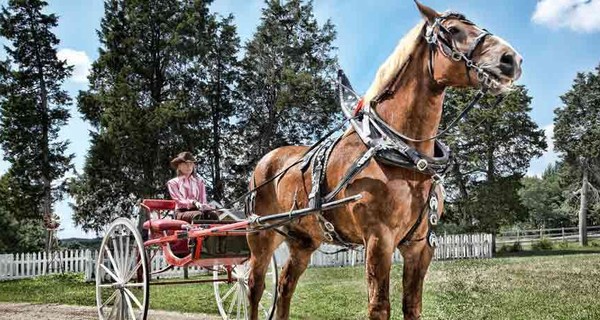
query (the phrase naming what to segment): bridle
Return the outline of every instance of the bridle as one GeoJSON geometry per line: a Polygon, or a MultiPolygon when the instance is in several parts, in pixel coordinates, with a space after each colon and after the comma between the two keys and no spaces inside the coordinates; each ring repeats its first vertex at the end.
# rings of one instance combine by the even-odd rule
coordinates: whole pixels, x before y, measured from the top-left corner
{"type": "Polygon", "coordinates": [[[462,22],[469,25],[475,25],[473,22],[456,13],[447,13],[435,19],[433,24],[427,24],[424,36],[430,48],[429,63],[429,73],[433,80],[433,68],[434,54],[437,49],[445,56],[457,62],[464,61],[467,71],[467,76],[471,83],[470,74],[471,69],[475,70],[480,85],[484,87],[490,88],[499,86],[496,80],[492,79],[489,74],[472,60],[474,52],[484,41],[487,36],[493,35],[485,29],[473,40],[469,47],[468,51],[464,53],[456,49],[456,43],[452,34],[442,23],[448,19],[457,19],[462,22]]]}
{"type": "MultiPolygon", "coordinates": [[[[433,24],[428,24],[425,28],[424,37],[429,46],[429,60],[428,65],[430,77],[434,82],[434,54],[438,50],[446,57],[457,62],[464,61],[467,71],[466,73],[470,83],[471,81],[470,72],[472,68],[476,72],[478,81],[480,88],[471,101],[459,114],[455,119],[450,122],[446,128],[435,135],[431,137],[423,139],[414,139],[398,132],[384,121],[376,111],[376,106],[385,100],[393,97],[397,89],[399,81],[411,60],[410,56],[394,77],[383,90],[370,101],[370,108],[365,109],[379,125],[384,127],[397,136],[406,141],[416,143],[434,140],[444,135],[477,104],[482,97],[486,94],[489,89],[501,86],[497,81],[490,77],[489,73],[479,66],[472,60],[473,54],[478,47],[483,43],[486,37],[493,34],[484,29],[473,41],[469,46],[469,50],[465,53],[458,50],[455,41],[451,32],[442,24],[444,20],[451,19],[457,19],[462,22],[471,25],[476,25],[461,14],[450,12],[440,16],[435,19],[433,24]]],[[[504,95],[499,95],[494,104],[489,108],[494,108],[502,102],[504,95]]]]}

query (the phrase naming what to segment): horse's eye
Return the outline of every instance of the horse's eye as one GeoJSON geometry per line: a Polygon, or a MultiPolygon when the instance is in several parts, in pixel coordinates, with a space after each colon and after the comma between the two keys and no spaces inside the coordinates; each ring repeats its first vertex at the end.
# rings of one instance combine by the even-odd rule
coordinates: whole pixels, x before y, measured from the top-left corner
{"type": "Polygon", "coordinates": [[[451,33],[449,34],[455,35],[459,33],[460,31],[461,30],[456,27],[452,26],[448,28],[448,31],[451,33]]]}

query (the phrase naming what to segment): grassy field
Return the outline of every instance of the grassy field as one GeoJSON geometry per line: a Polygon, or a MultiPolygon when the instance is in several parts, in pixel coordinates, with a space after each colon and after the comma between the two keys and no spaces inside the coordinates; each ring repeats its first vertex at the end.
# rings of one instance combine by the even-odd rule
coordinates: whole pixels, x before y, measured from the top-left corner
{"type": "MultiPolygon", "coordinates": [[[[592,248],[585,252],[569,250],[549,251],[542,255],[533,255],[527,252],[510,254],[513,256],[484,260],[467,260],[432,263],[426,282],[423,319],[600,319],[600,249],[592,248]]],[[[307,271],[299,285],[292,306],[293,319],[364,319],[366,315],[367,299],[363,267],[349,268],[314,268],[307,271]]],[[[52,303],[94,305],[94,285],[83,283],[81,275],[65,275],[26,280],[0,282],[0,301],[52,303]]],[[[212,291],[212,285],[202,285],[166,286],[152,287],[150,308],[191,312],[217,313],[212,291]]],[[[401,265],[395,265],[392,272],[392,319],[401,319],[401,265]]]]}

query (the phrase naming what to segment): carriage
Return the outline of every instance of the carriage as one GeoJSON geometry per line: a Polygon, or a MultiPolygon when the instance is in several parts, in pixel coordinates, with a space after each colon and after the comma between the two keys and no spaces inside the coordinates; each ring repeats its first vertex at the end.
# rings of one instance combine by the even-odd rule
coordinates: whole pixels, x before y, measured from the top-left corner
{"type": "MultiPolygon", "coordinates": [[[[197,283],[213,283],[215,298],[219,312],[223,319],[247,319],[249,314],[248,294],[249,260],[250,252],[245,235],[250,232],[258,232],[315,212],[309,209],[298,210],[262,217],[252,216],[244,220],[219,219],[203,220],[196,220],[192,223],[172,218],[172,213],[175,208],[175,201],[169,200],[145,199],[141,204],[141,214],[146,214],[148,219],[143,225],[143,229],[148,236],[144,242],[140,229],[128,218],[117,218],[107,230],[100,248],[96,265],[96,299],[99,319],[146,319],[148,311],[150,287],[156,285],[167,285],[197,283]],[[207,275],[187,280],[152,280],[151,277],[176,267],[199,267],[207,271],[207,275]],[[154,272],[150,272],[152,261],[161,250],[168,266],[154,272]]],[[[277,297],[278,266],[274,255],[269,264],[265,282],[265,291],[259,304],[261,319],[271,319],[274,311],[277,297]]],[[[360,195],[324,204],[321,210],[329,210],[359,199],[360,195]]]]}

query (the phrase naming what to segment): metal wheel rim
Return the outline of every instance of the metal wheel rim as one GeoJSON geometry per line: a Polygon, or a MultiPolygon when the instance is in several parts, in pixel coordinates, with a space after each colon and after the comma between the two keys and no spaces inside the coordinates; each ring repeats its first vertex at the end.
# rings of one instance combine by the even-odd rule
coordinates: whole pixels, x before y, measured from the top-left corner
{"type": "MultiPolygon", "coordinates": [[[[232,275],[235,280],[231,285],[225,282],[214,282],[214,291],[217,304],[221,317],[226,320],[241,319],[248,319],[250,314],[250,308],[248,298],[249,289],[248,284],[249,274],[251,269],[248,261],[243,264],[233,266],[232,275]]],[[[259,303],[259,319],[271,319],[275,310],[277,295],[277,291],[278,271],[275,257],[273,256],[265,274],[265,289],[262,297],[259,303]]],[[[213,279],[218,279],[227,276],[225,267],[222,266],[213,272],[213,279]]]]}
{"type": "Polygon", "coordinates": [[[99,319],[105,320],[143,320],[147,318],[149,294],[149,281],[147,257],[144,248],[141,236],[130,220],[123,218],[119,218],[113,222],[107,231],[100,248],[96,265],[96,300],[99,319]]]}

